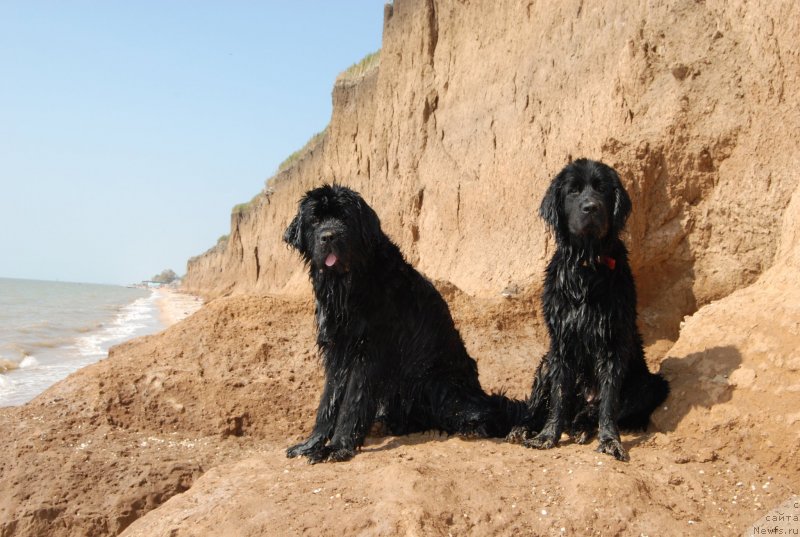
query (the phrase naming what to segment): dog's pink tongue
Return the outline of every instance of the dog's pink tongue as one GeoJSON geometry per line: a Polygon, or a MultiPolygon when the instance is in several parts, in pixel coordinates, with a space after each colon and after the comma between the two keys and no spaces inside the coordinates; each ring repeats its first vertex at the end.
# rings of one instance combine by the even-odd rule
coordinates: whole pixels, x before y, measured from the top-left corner
{"type": "Polygon", "coordinates": [[[331,267],[335,265],[338,259],[337,257],[334,253],[330,253],[327,257],[325,261],[325,265],[328,267],[331,267]]]}

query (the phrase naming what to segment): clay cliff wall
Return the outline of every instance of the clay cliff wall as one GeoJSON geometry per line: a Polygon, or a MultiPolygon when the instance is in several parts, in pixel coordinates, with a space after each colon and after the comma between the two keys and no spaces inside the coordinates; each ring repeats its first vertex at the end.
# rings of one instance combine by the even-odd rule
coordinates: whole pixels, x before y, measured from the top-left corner
{"type": "Polygon", "coordinates": [[[380,214],[385,229],[417,267],[433,279],[448,281],[470,295],[493,298],[509,285],[536,294],[553,245],[535,210],[550,179],[570,159],[584,156],[603,160],[617,168],[635,204],[626,235],[639,288],[643,328],[649,333],[675,338],[682,317],[755,281],[774,261],[783,214],[798,181],[800,118],[797,87],[800,70],[797,41],[800,4],[776,1],[612,1],[604,3],[520,1],[398,0],[386,8],[380,65],[358,80],[338,81],[333,90],[333,113],[326,136],[293,167],[270,180],[268,193],[247,212],[232,216],[230,240],[189,262],[186,288],[210,296],[238,293],[307,293],[307,277],[298,259],[280,240],[303,192],[321,183],[335,181],[358,189],[380,214]]]}

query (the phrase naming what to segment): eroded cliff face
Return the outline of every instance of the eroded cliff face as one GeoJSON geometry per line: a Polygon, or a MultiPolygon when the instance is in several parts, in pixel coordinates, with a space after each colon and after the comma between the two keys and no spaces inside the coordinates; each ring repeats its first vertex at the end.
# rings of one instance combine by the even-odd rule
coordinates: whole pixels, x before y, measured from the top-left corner
{"type": "Polygon", "coordinates": [[[211,296],[233,293],[306,293],[306,275],[298,259],[281,244],[282,231],[294,213],[299,196],[319,183],[335,181],[358,189],[380,214],[385,230],[423,272],[478,297],[496,297],[508,284],[536,293],[553,244],[535,212],[549,179],[570,159],[584,156],[603,160],[617,168],[634,201],[627,239],[639,285],[643,327],[649,333],[674,337],[683,316],[754,281],[774,261],[781,218],[797,182],[800,117],[797,87],[799,67],[797,40],[800,7],[783,1],[736,2],[656,1],[627,2],[480,2],[401,0],[386,8],[381,65],[356,82],[337,83],[333,91],[334,108],[327,137],[294,167],[271,180],[272,193],[246,213],[233,216],[229,242],[189,262],[186,288],[211,296]]]}

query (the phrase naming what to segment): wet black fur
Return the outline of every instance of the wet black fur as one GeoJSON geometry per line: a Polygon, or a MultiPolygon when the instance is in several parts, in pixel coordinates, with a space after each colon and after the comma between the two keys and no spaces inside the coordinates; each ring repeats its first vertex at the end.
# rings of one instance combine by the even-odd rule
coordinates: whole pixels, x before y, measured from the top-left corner
{"type": "Polygon", "coordinates": [[[636,291],[625,245],[619,237],[631,209],[631,202],[616,172],[610,167],[599,162],[581,159],[568,165],[554,178],[543,199],[539,213],[556,235],[557,249],[546,270],[543,299],[544,314],[550,338],[550,348],[537,369],[525,419],[509,436],[509,440],[521,442],[528,447],[545,449],[554,447],[565,429],[577,443],[587,443],[599,431],[599,451],[627,461],[629,456],[620,441],[619,429],[645,430],[654,409],[665,400],[669,391],[668,382],[659,375],[650,373],[645,362],[642,341],[636,322],[636,291]]]}
{"type": "Polygon", "coordinates": [[[311,463],[352,459],[376,419],[382,422],[391,434],[399,435],[428,430],[478,437],[504,437],[525,411],[525,402],[511,401],[501,395],[486,395],[479,383],[476,363],[468,354],[444,300],[431,283],[405,261],[397,246],[382,232],[378,216],[357,193],[343,186],[325,186],[309,191],[300,202],[296,216],[285,231],[284,240],[301,254],[310,272],[316,303],[317,342],[325,370],[325,383],[311,437],[287,450],[287,457],[305,455],[311,463]],[[325,261],[332,252],[336,257],[336,264],[327,267],[325,261]]]}

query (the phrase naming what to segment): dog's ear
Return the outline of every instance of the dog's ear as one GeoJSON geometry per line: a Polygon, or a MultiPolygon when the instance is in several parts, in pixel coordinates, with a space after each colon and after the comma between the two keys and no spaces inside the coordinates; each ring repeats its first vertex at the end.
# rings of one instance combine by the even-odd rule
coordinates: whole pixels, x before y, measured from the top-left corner
{"type": "Polygon", "coordinates": [[[379,243],[384,235],[381,228],[380,220],[377,214],[367,202],[357,192],[345,187],[339,187],[339,195],[343,201],[342,206],[344,207],[349,218],[357,221],[357,228],[360,233],[360,239],[365,246],[371,247],[379,243]]]}
{"type": "Polygon", "coordinates": [[[299,251],[300,253],[305,254],[305,251],[303,237],[303,227],[302,210],[298,210],[298,212],[286,229],[283,236],[283,240],[292,247],[299,251]]]}
{"type": "Polygon", "coordinates": [[[566,170],[562,170],[551,182],[542,200],[539,210],[539,215],[552,229],[558,237],[562,229],[563,215],[563,207],[561,191],[565,178],[566,170]]]}
{"type": "Polygon", "coordinates": [[[621,181],[617,173],[613,168],[609,168],[612,178],[614,193],[614,205],[612,217],[614,227],[617,231],[621,231],[625,225],[632,208],[632,204],[630,198],[621,181]]]}
{"type": "Polygon", "coordinates": [[[381,228],[380,220],[376,212],[363,199],[359,198],[359,211],[361,223],[361,231],[364,244],[373,245],[378,243],[383,235],[381,228]]]}

